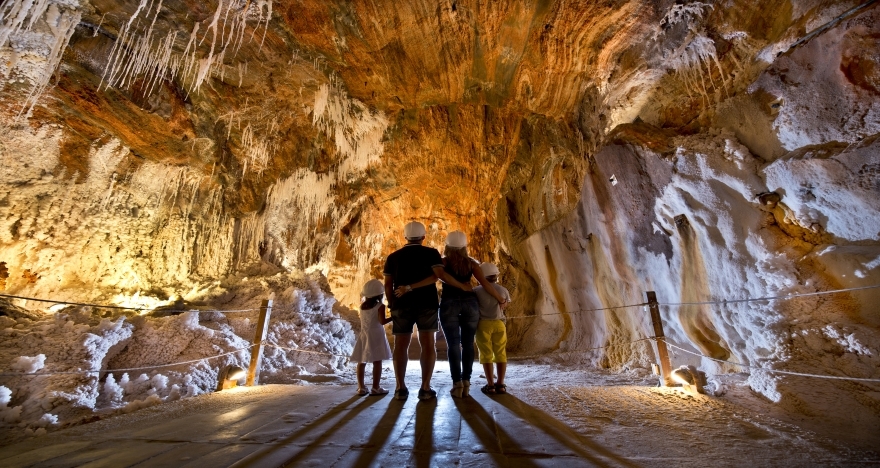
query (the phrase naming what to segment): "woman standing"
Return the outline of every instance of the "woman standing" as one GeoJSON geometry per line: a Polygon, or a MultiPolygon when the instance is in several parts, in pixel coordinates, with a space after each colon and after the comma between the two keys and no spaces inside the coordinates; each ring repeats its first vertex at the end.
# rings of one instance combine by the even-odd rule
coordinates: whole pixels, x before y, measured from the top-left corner
{"type": "MultiPolygon", "coordinates": [[[[440,321],[448,346],[448,359],[453,383],[452,396],[461,398],[469,395],[471,377],[474,359],[474,339],[480,317],[479,304],[476,294],[469,290],[464,290],[444,282],[442,289],[440,308],[440,321]]],[[[443,261],[444,271],[463,285],[471,285],[471,278],[475,278],[504,308],[508,301],[490,286],[479,267],[479,263],[467,254],[467,238],[462,231],[454,231],[449,233],[446,239],[443,261]]]]}

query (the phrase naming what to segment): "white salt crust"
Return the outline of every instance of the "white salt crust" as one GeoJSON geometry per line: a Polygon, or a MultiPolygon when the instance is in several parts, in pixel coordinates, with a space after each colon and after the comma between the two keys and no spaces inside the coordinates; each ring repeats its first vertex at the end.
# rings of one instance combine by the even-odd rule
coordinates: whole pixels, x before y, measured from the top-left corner
{"type": "MultiPolygon", "coordinates": [[[[163,317],[122,315],[107,309],[95,310],[90,307],[69,307],[55,313],[48,313],[38,320],[2,318],[0,368],[9,375],[0,376],[0,417],[5,425],[31,431],[43,428],[51,430],[66,424],[74,424],[94,413],[106,415],[118,412],[128,412],[166,402],[214,391],[220,369],[228,365],[249,366],[250,350],[210,360],[185,365],[125,372],[112,372],[117,369],[162,365],[208,357],[249,347],[255,331],[258,311],[229,313],[192,311],[163,317]],[[20,375],[34,372],[48,375],[20,375]],[[96,370],[101,373],[77,373],[96,370]],[[112,316],[102,319],[100,313],[112,316]]],[[[259,298],[269,297],[268,284],[283,292],[274,302],[267,340],[281,346],[314,352],[309,354],[266,347],[259,376],[262,383],[307,383],[311,381],[331,381],[343,370],[355,339],[351,327],[334,309],[337,301],[319,285],[323,280],[316,276],[293,279],[283,274],[269,280],[241,280],[237,288],[212,291],[213,295],[241,297],[246,300],[234,301],[223,308],[236,309],[259,307],[259,298]]]]}

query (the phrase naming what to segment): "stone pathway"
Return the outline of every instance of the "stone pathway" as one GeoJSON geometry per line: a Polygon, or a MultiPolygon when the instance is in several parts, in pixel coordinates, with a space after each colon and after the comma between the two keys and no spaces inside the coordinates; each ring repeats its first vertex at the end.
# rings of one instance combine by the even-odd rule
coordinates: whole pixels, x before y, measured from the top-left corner
{"type": "Polygon", "coordinates": [[[590,441],[536,408],[511,395],[489,397],[478,392],[471,398],[456,401],[444,393],[437,399],[423,402],[414,397],[402,402],[390,397],[356,397],[351,386],[270,386],[242,388],[167,404],[59,432],[0,449],[3,466],[87,467],[154,466],[448,466],[591,466],[598,465],[633,466],[619,455],[590,441]]]}
{"type": "MultiPolygon", "coordinates": [[[[880,464],[878,452],[851,450],[836,442],[774,418],[726,398],[686,395],[679,391],[629,383],[620,375],[558,369],[540,365],[518,365],[510,381],[512,394],[488,397],[479,392],[477,375],[471,399],[451,399],[448,368],[439,362],[434,382],[440,398],[420,403],[413,392],[409,400],[395,401],[390,394],[383,397],[356,397],[354,385],[271,385],[234,389],[169,403],[59,431],[0,448],[0,467],[127,467],[231,466],[248,467],[300,466],[341,467],[391,466],[433,467],[438,466],[694,466],[842,466],[880,464]],[[536,385],[553,375],[558,385],[536,385]]],[[[411,363],[407,381],[417,382],[418,364],[411,363]]]]}

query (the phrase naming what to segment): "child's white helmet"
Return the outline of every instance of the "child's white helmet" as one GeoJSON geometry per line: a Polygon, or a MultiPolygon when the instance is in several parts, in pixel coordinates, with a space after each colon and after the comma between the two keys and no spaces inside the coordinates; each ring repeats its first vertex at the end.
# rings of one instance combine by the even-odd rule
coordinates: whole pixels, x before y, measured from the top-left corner
{"type": "Polygon", "coordinates": [[[494,276],[499,274],[499,269],[495,264],[488,262],[480,264],[481,271],[485,277],[494,276]]]}
{"type": "Polygon", "coordinates": [[[381,295],[385,294],[384,285],[381,281],[376,279],[372,279],[365,283],[362,290],[361,295],[367,298],[375,297],[381,295]]]}

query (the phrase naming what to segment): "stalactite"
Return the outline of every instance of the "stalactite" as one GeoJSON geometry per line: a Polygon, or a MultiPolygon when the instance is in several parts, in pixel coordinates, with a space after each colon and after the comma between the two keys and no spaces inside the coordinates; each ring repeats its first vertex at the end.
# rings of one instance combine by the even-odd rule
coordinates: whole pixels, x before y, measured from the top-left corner
{"type": "MultiPolygon", "coordinates": [[[[242,134],[242,145],[245,152],[243,173],[246,173],[248,169],[257,173],[262,173],[268,166],[269,161],[275,152],[275,145],[270,141],[265,138],[261,138],[256,135],[252,126],[249,123],[242,134]]],[[[273,119],[269,126],[268,135],[274,135],[275,120],[273,119]]]]}
{"type": "Polygon", "coordinates": [[[383,113],[370,111],[364,104],[357,100],[348,98],[344,90],[338,85],[324,84],[316,91],[313,115],[313,124],[334,140],[340,159],[338,175],[344,180],[348,180],[363,171],[372,162],[377,160],[384,150],[382,138],[389,122],[383,113]]]}
{"type": "Polygon", "coordinates": [[[712,5],[699,2],[694,2],[684,5],[678,4],[671,7],[660,23],[660,27],[655,33],[652,39],[657,40],[667,29],[679,23],[685,23],[688,29],[688,36],[677,49],[673,50],[667,57],[669,65],[685,82],[685,91],[689,97],[693,97],[691,90],[698,88],[706,106],[710,105],[717,100],[711,100],[709,94],[710,88],[706,83],[707,75],[712,89],[727,92],[729,97],[728,81],[717,55],[714,41],[705,35],[698,24],[708,10],[713,9],[712,5]],[[712,75],[712,63],[717,67],[721,80],[721,86],[717,85],[712,75]]]}
{"type": "MultiPolygon", "coordinates": [[[[47,0],[27,1],[16,0],[5,2],[0,8],[0,20],[2,24],[0,28],[0,47],[4,47],[15,38],[30,34],[37,36],[46,36],[30,31],[39,20],[43,20],[51,32],[51,38],[48,44],[49,51],[44,58],[46,62],[35,75],[29,77],[32,84],[30,91],[24,101],[18,117],[29,114],[47,87],[54,72],[58,67],[65,49],[81,17],[81,12],[70,6],[61,9],[57,4],[49,4],[47,0]]],[[[14,64],[9,63],[10,71],[14,64]]]]}
{"type": "MultiPolygon", "coordinates": [[[[102,84],[105,88],[111,86],[122,88],[130,86],[135,77],[143,76],[147,82],[146,95],[152,93],[158,80],[175,78],[190,92],[199,92],[201,85],[211,78],[225,74],[224,63],[228,51],[233,50],[230,58],[235,57],[243,42],[248,19],[256,16],[255,32],[265,20],[264,36],[271,18],[272,0],[262,0],[258,2],[239,0],[221,0],[209,22],[200,36],[201,22],[195,23],[182,53],[174,52],[178,31],[173,29],[163,38],[155,39],[154,34],[157,19],[162,8],[161,0],[156,6],[149,26],[142,31],[138,30],[135,19],[146,8],[143,1],[121,29],[102,76],[102,84]],[[208,49],[202,56],[198,50],[205,42],[209,42],[208,49]]],[[[239,85],[241,85],[243,73],[239,63],[239,85]]]]}

